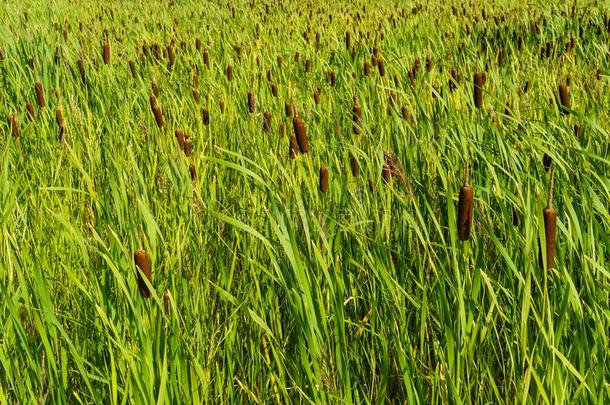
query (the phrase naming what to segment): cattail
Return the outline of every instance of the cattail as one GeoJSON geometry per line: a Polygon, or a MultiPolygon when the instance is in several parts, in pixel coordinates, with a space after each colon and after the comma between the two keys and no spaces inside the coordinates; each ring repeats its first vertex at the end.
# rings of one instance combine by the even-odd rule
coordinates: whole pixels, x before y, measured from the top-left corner
{"type": "Polygon", "coordinates": [[[270,133],[271,132],[272,120],[272,116],[270,112],[269,111],[265,111],[263,115],[263,129],[266,133],[270,133]]]}
{"type": "Polygon", "coordinates": [[[219,101],[219,109],[222,115],[223,112],[224,114],[225,104],[225,103],[223,99],[222,99],[220,100],[219,101]]]}
{"type": "Polygon", "coordinates": [[[276,97],[278,96],[278,88],[276,84],[274,83],[272,83],[271,86],[271,91],[273,96],[276,97]]]}
{"type": "Polygon", "coordinates": [[[296,114],[293,120],[293,126],[299,150],[302,153],[307,153],[309,149],[309,145],[308,141],[306,128],[304,123],[300,115],[296,114]]]}
{"type": "Polygon", "coordinates": [[[285,124],[284,122],[280,122],[278,130],[280,138],[281,136],[282,138],[285,134],[285,124]]]}
{"type": "Polygon", "coordinates": [[[402,116],[405,121],[409,119],[409,111],[407,107],[405,106],[403,106],[402,109],[402,116]]]}
{"type": "Polygon", "coordinates": [[[26,105],[26,109],[31,120],[35,118],[35,111],[34,107],[32,103],[28,102],[26,105]]]}
{"type": "Polygon", "coordinates": [[[83,86],[86,85],[86,73],[83,59],[82,58],[77,60],[77,65],[81,78],[81,79],[83,86]]]}
{"type": "Polygon", "coordinates": [[[183,150],[186,156],[189,157],[191,156],[192,152],[192,142],[189,135],[186,133],[184,133],[184,146],[183,150]]]}
{"type": "Polygon", "coordinates": [[[157,84],[155,81],[151,81],[151,90],[156,99],[157,97],[158,99],[160,92],[157,84]]]}
{"type": "Polygon", "coordinates": [[[248,95],[248,108],[250,113],[254,113],[256,110],[255,96],[253,92],[249,92],[248,95]]]}
{"type": "Polygon", "coordinates": [[[579,124],[575,124],[574,127],[574,135],[578,138],[580,135],[581,130],[581,126],[579,124]]]}
{"type": "Polygon", "coordinates": [[[298,143],[295,134],[291,134],[289,148],[289,157],[292,159],[296,158],[296,156],[298,153],[298,143]]]}
{"type": "Polygon", "coordinates": [[[466,163],[465,174],[465,181],[460,190],[458,205],[457,230],[459,240],[464,241],[469,240],[471,231],[473,212],[473,205],[474,189],[468,182],[469,173],[468,170],[468,163],[466,163]]]}
{"type": "Polygon", "coordinates": [[[281,55],[277,55],[276,60],[276,61],[278,68],[281,68],[283,60],[281,55]]]}
{"type": "Polygon", "coordinates": [[[358,161],[355,157],[351,157],[350,164],[350,166],[353,177],[358,177],[359,173],[359,165],[358,161]]]}
{"type": "Polygon", "coordinates": [[[144,279],[145,277],[151,285],[152,283],[152,276],[150,266],[150,262],[149,257],[146,251],[140,249],[134,253],[134,258],[135,264],[138,270],[138,284],[141,295],[145,298],[151,297],[151,292],[144,279]]]}
{"type": "Polygon", "coordinates": [[[164,294],[163,297],[163,301],[165,313],[169,315],[171,311],[171,306],[172,298],[171,294],[168,289],[164,294]]]}
{"type": "Polygon", "coordinates": [[[201,40],[198,36],[195,40],[195,47],[197,51],[199,51],[201,47],[201,40]]]}
{"type": "Polygon", "coordinates": [[[180,129],[176,129],[175,132],[175,136],[178,142],[180,149],[184,151],[185,147],[185,137],[184,132],[180,129]]]}
{"type": "Polygon", "coordinates": [[[209,53],[207,49],[206,48],[203,52],[203,57],[205,66],[208,68],[209,68],[210,64],[209,57],[209,53]]]}
{"type": "Polygon", "coordinates": [[[190,175],[192,182],[196,182],[197,180],[196,168],[195,167],[193,163],[190,163],[189,165],[189,169],[190,175]]]}
{"type": "Polygon", "coordinates": [[[474,99],[475,107],[477,108],[481,108],[482,106],[482,87],[485,82],[485,74],[483,73],[475,73],[474,76],[474,99]]]}
{"type": "Polygon", "coordinates": [[[13,114],[9,114],[8,118],[8,122],[10,130],[12,135],[15,139],[19,137],[19,132],[20,128],[19,127],[19,123],[17,119],[13,114]]]}
{"type": "Polygon", "coordinates": [[[233,66],[230,64],[228,64],[226,70],[226,76],[229,81],[231,81],[233,77],[233,66]]]}
{"type": "Polygon", "coordinates": [[[209,125],[210,118],[209,117],[209,110],[208,108],[204,108],[202,111],[202,116],[204,125],[209,125]]]}
{"type": "Polygon", "coordinates": [[[297,52],[295,52],[294,58],[294,62],[297,63],[300,61],[300,54],[297,50],[297,52]]]}
{"type": "Polygon", "coordinates": [[[356,102],[355,101],[352,112],[353,124],[353,133],[356,135],[360,134],[362,129],[362,124],[361,109],[360,105],[356,102]]]}
{"type": "Polygon", "coordinates": [[[305,72],[310,72],[312,67],[312,64],[311,59],[307,59],[305,62],[305,72]]]}
{"type": "Polygon", "coordinates": [[[320,169],[319,176],[319,186],[320,192],[325,193],[328,191],[329,181],[329,172],[327,167],[323,165],[320,169]]]}
{"type": "Polygon", "coordinates": [[[134,60],[130,60],[128,61],[130,70],[133,78],[135,79],[137,74],[136,69],[135,61],[134,60]]]}
{"type": "Polygon", "coordinates": [[[292,117],[293,115],[293,107],[292,102],[288,101],[286,101],[285,104],[285,115],[288,117],[292,117]]]}
{"type": "Polygon", "coordinates": [[[543,209],[543,213],[545,233],[546,261],[547,270],[552,270],[554,267],[556,228],[557,228],[557,211],[553,206],[554,175],[555,170],[553,165],[551,169],[550,175],[548,197],[547,206],[543,209]]]}
{"type": "Polygon", "coordinates": [[[351,45],[351,36],[349,31],[346,31],[345,38],[345,43],[346,49],[350,49],[351,45]]]}
{"type": "Polygon", "coordinates": [[[384,61],[383,59],[379,59],[377,63],[377,65],[380,77],[384,77],[385,75],[385,66],[384,61]]]}
{"type": "Polygon", "coordinates": [[[426,60],[426,68],[427,72],[430,72],[433,68],[433,62],[431,58],[432,57],[427,57],[426,60]]]}
{"type": "Polygon", "coordinates": [[[198,89],[196,88],[193,89],[193,94],[194,102],[197,104],[201,103],[200,102],[200,94],[198,89]]]}
{"type": "Polygon", "coordinates": [[[449,87],[450,91],[454,91],[457,87],[458,86],[460,81],[460,77],[459,73],[455,67],[450,70],[451,78],[449,82],[449,87]]]}
{"type": "Polygon", "coordinates": [[[150,103],[153,114],[158,127],[163,129],[164,125],[164,120],[162,110],[158,103],[157,99],[153,93],[150,98],[150,103]]]}
{"type": "Polygon", "coordinates": [[[571,106],[568,87],[564,84],[560,84],[559,87],[559,91],[560,111],[564,114],[568,114],[571,106]]]}
{"type": "Polygon", "coordinates": [[[365,61],[363,67],[365,77],[370,75],[370,69],[371,67],[369,62],[367,61],[365,61]]]}
{"type": "Polygon", "coordinates": [[[319,87],[314,90],[314,100],[316,105],[319,105],[320,101],[320,89],[319,87]]]}
{"type": "Polygon", "coordinates": [[[43,89],[42,84],[40,81],[36,81],[35,85],[35,89],[37,100],[38,105],[40,108],[44,108],[46,104],[43,89]]]}
{"type": "Polygon", "coordinates": [[[103,48],[103,58],[104,64],[109,64],[110,62],[110,46],[107,38],[104,39],[103,48]]]}

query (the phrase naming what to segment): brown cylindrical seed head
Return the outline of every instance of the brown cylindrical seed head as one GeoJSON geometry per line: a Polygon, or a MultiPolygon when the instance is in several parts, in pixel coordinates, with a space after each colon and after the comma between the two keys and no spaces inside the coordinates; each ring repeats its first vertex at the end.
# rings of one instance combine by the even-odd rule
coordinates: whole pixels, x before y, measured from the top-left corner
{"type": "Polygon", "coordinates": [[[385,75],[385,64],[383,59],[379,59],[377,62],[377,65],[380,77],[384,77],[385,75]]]}
{"type": "Polygon", "coordinates": [[[209,53],[207,49],[206,48],[203,52],[203,57],[205,66],[206,66],[208,69],[210,65],[209,54],[209,53]]]}
{"type": "Polygon", "coordinates": [[[158,127],[163,129],[164,125],[164,120],[162,110],[157,101],[156,97],[153,94],[150,99],[150,102],[153,114],[158,127]]]}
{"type": "Polygon", "coordinates": [[[202,111],[202,117],[204,125],[209,125],[210,118],[209,117],[209,110],[208,108],[204,108],[202,111]]]}
{"type": "Polygon", "coordinates": [[[30,118],[30,119],[34,119],[35,115],[35,110],[33,104],[28,102],[26,105],[26,109],[30,118]]]}
{"type": "Polygon", "coordinates": [[[40,81],[36,81],[35,85],[35,89],[37,100],[38,105],[40,108],[44,108],[46,104],[42,84],[40,81]]]}
{"type": "Polygon", "coordinates": [[[175,136],[178,142],[180,149],[184,151],[185,145],[185,139],[184,132],[180,129],[176,129],[175,132],[175,136]]]}
{"type": "Polygon", "coordinates": [[[545,171],[548,172],[549,169],[552,163],[552,157],[546,153],[543,156],[543,166],[545,171]]]}
{"type": "Polygon", "coordinates": [[[19,137],[19,123],[17,119],[13,114],[9,114],[8,118],[8,122],[10,130],[12,135],[15,139],[19,137]]]}
{"type": "Polygon", "coordinates": [[[327,167],[323,165],[320,169],[319,176],[319,186],[320,192],[325,193],[328,191],[329,183],[329,172],[327,167]]]}
{"type": "Polygon", "coordinates": [[[319,105],[320,101],[320,89],[319,87],[314,90],[314,101],[316,105],[319,105]]]}
{"type": "Polygon", "coordinates": [[[256,107],[255,96],[253,92],[249,92],[248,95],[248,108],[250,113],[254,113],[256,111],[256,107]]]}
{"type": "Polygon", "coordinates": [[[288,101],[286,101],[285,104],[285,113],[287,117],[292,117],[293,115],[293,107],[292,102],[288,101]]]}
{"type": "Polygon", "coordinates": [[[405,106],[403,106],[402,109],[402,116],[404,120],[408,120],[409,118],[409,111],[407,107],[405,106]]]}
{"type": "Polygon", "coordinates": [[[460,190],[458,205],[457,230],[459,240],[465,241],[470,239],[473,213],[473,204],[474,190],[471,185],[464,185],[460,190]]]}
{"type": "Polygon", "coordinates": [[[293,119],[293,126],[298,146],[301,153],[308,153],[309,147],[306,127],[301,117],[297,114],[293,119]]]}
{"type": "Polygon", "coordinates": [[[363,67],[364,74],[365,76],[369,76],[370,75],[370,71],[371,67],[369,62],[367,61],[365,61],[363,67]]]}
{"type": "Polygon", "coordinates": [[[139,289],[143,297],[147,298],[151,296],[150,290],[143,279],[146,278],[151,285],[152,283],[152,275],[150,267],[150,262],[149,257],[146,251],[140,249],[134,253],[134,258],[135,264],[138,270],[138,283],[139,289]]]}
{"type": "Polygon", "coordinates": [[[266,133],[270,133],[271,132],[272,120],[272,116],[270,112],[269,111],[265,111],[263,115],[263,129],[266,133]]]}
{"type": "Polygon", "coordinates": [[[482,106],[482,87],[484,83],[484,74],[482,73],[475,73],[474,76],[474,103],[476,108],[481,108],[482,106]]]}
{"type": "Polygon", "coordinates": [[[567,114],[569,109],[570,109],[571,105],[568,87],[564,84],[560,84],[559,87],[559,93],[560,109],[563,114],[567,114]]]}
{"type": "Polygon", "coordinates": [[[103,45],[103,58],[104,64],[109,64],[110,62],[110,47],[109,43],[107,39],[105,39],[103,45]]]}
{"type": "Polygon", "coordinates": [[[233,77],[233,66],[230,64],[229,64],[226,69],[226,75],[228,80],[231,81],[233,77]]]}
{"type": "Polygon", "coordinates": [[[358,177],[359,173],[359,165],[358,161],[355,157],[351,157],[350,164],[350,166],[353,177],[358,177]]]}
{"type": "Polygon", "coordinates": [[[545,234],[546,260],[547,270],[551,270],[554,268],[555,246],[555,242],[557,222],[557,210],[554,208],[550,208],[547,206],[543,211],[545,234]]]}

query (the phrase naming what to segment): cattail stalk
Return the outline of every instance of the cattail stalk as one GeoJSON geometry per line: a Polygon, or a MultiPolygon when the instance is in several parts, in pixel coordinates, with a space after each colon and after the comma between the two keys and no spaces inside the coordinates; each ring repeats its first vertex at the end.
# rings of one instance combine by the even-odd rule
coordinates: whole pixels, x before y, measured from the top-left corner
{"type": "Polygon", "coordinates": [[[554,261],[556,246],[555,242],[557,226],[557,211],[553,205],[554,182],[555,168],[552,164],[550,174],[548,196],[547,205],[543,210],[544,226],[545,232],[546,262],[547,270],[552,270],[554,267],[554,261]]]}

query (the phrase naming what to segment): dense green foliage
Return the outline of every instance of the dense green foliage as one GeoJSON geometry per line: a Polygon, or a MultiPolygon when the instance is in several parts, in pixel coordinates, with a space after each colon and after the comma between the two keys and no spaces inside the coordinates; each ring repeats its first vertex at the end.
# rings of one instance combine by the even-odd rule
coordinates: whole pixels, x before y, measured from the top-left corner
{"type": "Polygon", "coordinates": [[[172,1],[12,0],[0,5],[0,348],[0,403],[312,403],[609,403],[610,397],[610,170],[609,149],[610,75],[608,4],[492,2],[315,1],[172,1]],[[550,180],[544,162],[555,170],[554,205],[557,210],[555,269],[544,271],[546,249],[543,216],[550,180]],[[467,165],[474,196],[472,232],[468,241],[458,240],[457,204],[467,165]],[[306,128],[310,152],[289,156],[293,119],[284,110],[291,101],[306,128]],[[133,253],[143,248],[151,259],[152,283],[139,285],[133,253]],[[175,135],[177,129],[188,133],[193,152],[187,157],[175,135]],[[475,109],[473,76],[481,72],[482,107],[475,109]],[[570,108],[561,108],[560,84],[569,91],[570,108]],[[39,108],[35,87],[40,80],[46,106],[39,108]],[[165,125],[159,128],[151,107],[159,106],[165,125]],[[321,193],[319,175],[328,173],[328,191],[321,193]],[[361,128],[353,110],[361,108],[361,128]],[[152,286],[150,299],[139,292],[152,286]]]}

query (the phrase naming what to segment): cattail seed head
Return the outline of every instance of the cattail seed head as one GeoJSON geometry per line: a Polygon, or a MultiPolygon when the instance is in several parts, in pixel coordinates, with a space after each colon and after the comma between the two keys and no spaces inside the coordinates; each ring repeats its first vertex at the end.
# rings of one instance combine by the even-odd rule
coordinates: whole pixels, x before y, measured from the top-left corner
{"type": "Polygon", "coordinates": [[[271,112],[267,111],[263,113],[263,129],[266,133],[270,133],[271,132],[272,122],[272,117],[271,112]]]}
{"type": "Polygon", "coordinates": [[[350,164],[351,172],[353,176],[354,177],[358,177],[359,173],[359,165],[358,161],[355,157],[351,157],[350,164]]]}
{"type": "Polygon", "coordinates": [[[470,239],[473,213],[473,204],[474,190],[472,186],[466,183],[460,190],[458,205],[457,230],[459,240],[464,241],[470,239]]]}
{"type": "Polygon", "coordinates": [[[157,99],[153,93],[150,98],[150,103],[153,114],[158,127],[159,129],[163,128],[165,124],[163,115],[162,110],[158,103],[157,99]]]}
{"type": "Polygon", "coordinates": [[[307,59],[305,62],[305,72],[310,72],[312,67],[312,64],[311,59],[307,59]]]}
{"type": "Polygon", "coordinates": [[[555,247],[555,243],[557,222],[557,210],[551,207],[552,208],[547,207],[543,209],[544,226],[545,232],[546,261],[546,266],[547,270],[552,270],[554,267],[555,247]]]}
{"type": "Polygon", "coordinates": [[[486,74],[478,72],[474,74],[474,99],[475,107],[477,108],[481,108],[482,106],[482,95],[483,97],[482,90],[483,85],[485,82],[485,75],[486,74]]]}
{"type": "Polygon", "coordinates": [[[334,86],[336,81],[336,75],[335,71],[331,70],[330,69],[327,73],[327,80],[330,85],[330,86],[334,86]]]}
{"type": "Polygon", "coordinates": [[[198,88],[194,88],[193,91],[193,96],[195,104],[199,104],[200,102],[200,94],[198,88]]]}
{"type": "Polygon", "coordinates": [[[82,58],[77,60],[77,67],[81,77],[81,80],[84,87],[86,84],[86,73],[83,59],[82,58]]]}
{"type": "Polygon", "coordinates": [[[145,298],[151,297],[151,293],[149,288],[144,280],[145,277],[151,285],[152,283],[152,275],[150,267],[150,262],[149,257],[146,251],[140,249],[134,253],[134,261],[138,271],[137,275],[138,277],[138,284],[141,295],[145,298]]]}
{"type": "Polygon", "coordinates": [[[307,153],[309,149],[309,145],[308,141],[307,132],[305,125],[300,115],[296,114],[293,120],[293,126],[299,150],[302,153],[307,153]]]}
{"type": "Polygon", "coordinates": [[[202,111],[202,117],[204,125],[209,125],[210,119],[209,114],[209,110],[208,108],[204,108],[202,111]]]}
{"type": "Polygon", "coordinates": [[[184,135],[184,146],[183,150],[186,156],[189,157],[191,157],[193,145],[192,147],[192,142],[189,135],[186,132],[184,135]]]}
{"type": "Polygon", "coordinates": [[[559,91],[560,111],[564,114],[568,114],[571,106],[569,92],[568,87],[564,84],[560,84],[559,87],[559,91]]]}
{"type": "Polygon", "coordinates": [[[19,132],[20,128],[19,127],[19,123],[16,117],[11,113],[12,114],[9,114],[7,119],[9,126],[12,135],[15,139],[19,137],[19,132]]]}
{"type": "Polygon", "coordinates": [[[35,111],[34,107],[32,103],[28,102],[26,105],[26,109],[31,120],[35,118],[35,111]]]}
{"type": "Polygon", "coordinates": [[[203,52],[204,65],[208,68],[210,67],[209,53],[207,49],[206,48],[203,52]]]}
{"type": "Polygon", "coordinates": [[[271,86],[271,91],[273,96],[276,97],[278,96],[278,88],[276,84],[274,83],[272,83],[271,86]]]}
{"type": "Polygon", "coordinates": [[[385,64],[383,59],[379,59],[377,62],[377,65],[380,77],[384,77],[385,75],[385,64]]]}
{"type": "Polygon", "coordinates": [[[168,69],[172,69],[175,62],[175,55],[173,46],[171,43],[167,46],[168,64],[168,69]]]}
{"type": "Polygon", "coordinates": [[[320,169],[319,176],[319,186],[320,192],[325,193],[328,191],[329,183],[329,172],[327,167],[323,165],[320,169]]]}
{"type": "Polygon", "coordinates": [[[184,132],[180,129],[176,129],[175,132],[175,136],[178,142],[180,149],[184,151],[185,147],[185,139],[184,132]]]}
{"type": "Polygon", "coordinates": [[[409,119],[409,111],[407,107],[405,106],[403,106],[402,109],[402,116],[405,121],[409,119]]]}
{"type": "Polygon", "coordinates": [[[548,172],[552,163],[552,157],[546,153],[544,153],[543,158],[543,166],[545,171],[548,172]]]}
{"type": "Polygon", "coordinates": [[[107,38],[105,38],[103,44],[103,58],[104,64],[109,64],[110,62],[110,45],[107,38]]]}
{"type": "Polygon", "coordinates": [[[368,61],[365,61],[363,67],[364,74],[365,76],[369,76],[370,74],[371,65],[370,64],[368,61]]]}
{"type": "Polygon", "coordinates": [[[253,92],[249,92],[248,95],[248,108],[250,113],[254,113],[256,111],[256,107],[255,96],[253,92]]]}
{"type": "Polygon", "coordinates": [[[293,116],[293,106],[291,101],[286,101],[285,104],[285,115],[290,118],[291,117],[293,116]]]}
{"type": "Polygon", "coordinates": [[[316,105],[319,105],[320,101],[320,89],[318,86],[314,91],[314,101],[316,105]]]}
{"type": "Polygon", "coordinates": [[[226,70],[226,76],[229,81],[231,81],[233,77],[233,66],[230,64],[228,64],[226,70]]]}
{"type": "Polygon", "coordinates": [[[38,106],[41,108],[44,108],[46,104],[42,84],[40,81],[36,81],[35,85],[35,89],[38,106]]]}

